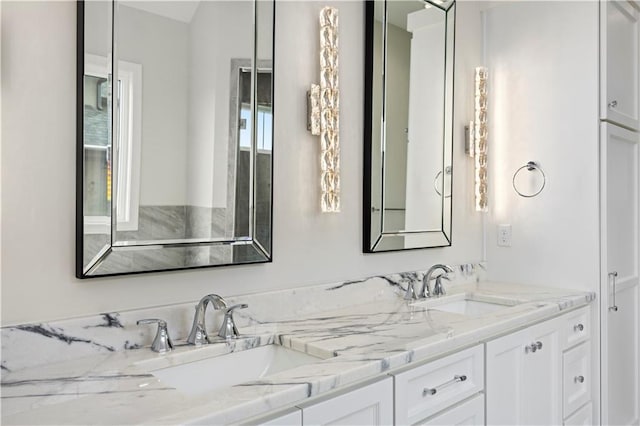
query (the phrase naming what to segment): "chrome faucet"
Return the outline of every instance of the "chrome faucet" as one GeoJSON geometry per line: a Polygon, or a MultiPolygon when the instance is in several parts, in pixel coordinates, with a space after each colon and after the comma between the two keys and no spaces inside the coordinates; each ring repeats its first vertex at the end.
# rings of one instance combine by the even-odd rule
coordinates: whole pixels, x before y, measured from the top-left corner
{"type": "Polygon", "coordinates": [[[433,273],[440,269],[448,273],[453,272],[453,270],[450,266],[442,264],[436,264],[431,267],[424,276],[421,290],[419,294],[418,293],[418,298],[429,298],[433,296],[439,296],[445,294],[444,289],[440,280],[441,280],[444,274],[439,276],[435,278],[432,278],[433,273]],[[433,294],[431,290],[430,283],[431,279],[436,279],[436,285],[433,294]]]}
{"type": "Polygon", "coordinates": [[[187,340],[188,343],[194,345],[204,345],[209,343],[209,339],[206,331],[205,322],[205,314],[209,301],[212,304],[214,309],[227,309],[227,303],[221,296],[214,294],[210,294],[203,297],[195,307],[196,312],[195,313],[192,328],[187,340]]]}

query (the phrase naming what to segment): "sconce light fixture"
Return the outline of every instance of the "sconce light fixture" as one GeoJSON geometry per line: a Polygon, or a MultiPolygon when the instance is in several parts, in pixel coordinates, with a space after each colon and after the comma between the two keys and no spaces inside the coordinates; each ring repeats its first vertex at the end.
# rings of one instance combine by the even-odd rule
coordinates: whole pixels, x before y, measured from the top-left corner
{"type": "Polygon", "coordinates": [[[312,84],[311,89],[307,94],[308,98],[308,129],[314,135],[320,136],[321,152],[321,208],[323,212],[340,212],[340,155],[339,132],[339,96],[338,73],[338,9],[331,7],[324,7],[320,14],[320,84],[312,84]]]}
{"type": "Polygon", "coordinates": [[[475,93],[474,114],[473,131],[471,132],[473,136],[473,147],[472,149],[474,158],[475,170],[475,197],[476,211],[486,212],[488,208],[487,158],[487,148],[488,143],[487,138],[487,76],[488,72],[485,67],[477,67],[475,70],[475,93]]]}

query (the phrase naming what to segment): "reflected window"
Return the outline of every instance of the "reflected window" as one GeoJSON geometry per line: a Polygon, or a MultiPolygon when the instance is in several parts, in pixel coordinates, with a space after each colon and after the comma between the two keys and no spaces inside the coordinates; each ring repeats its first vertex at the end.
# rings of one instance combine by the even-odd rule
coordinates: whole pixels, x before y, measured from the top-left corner
{"type": "MultiPolygon", "coordinates": [[[[266,153],[272,151],[273,119],[272,109],[270,96],[271,86],[271,73],[265,70],[259,70],[258,76],[258,99],[256,123],[257,127],[256,132],[256,145],[258,152],[262,152],[266,153]]],[[[251,146],[252,127],[250,99],[244,99],[240,106],[239,137],[239,146],[241,150],[250,150],[251,146]]],[[[240,72],[240,90],[243,90],[242,94],[243,98],[248,98],[251,76],[251,69],[242,69],[240,72]]]]}
{"type": "MultiPolygon", "coordinates": [[[[111,85],[107,58],[88,54],[85,58],[84,95],[84,126],[83,130],[85,166],[84,174],[85,182],[84,194],[85,234],[109,234],[111,226],[111,209],[113,190],[113,165],[112,126],[111,85]]],[[[119,60],[118,81],[116,93],[118,129],[117,142],[119,147],[118,154],[118,190],[116,194],[118,205],[117,218],[118,230],[136,230],[138,226],[139,188],[139,174],[133,172],[139,168],[140,159],[141,95],[142,70],[140,65],[119,60]]]]}
{"type": "MultiPolygon", "coordinates": [[[[270,151],[272,150],[272,110],[270,107],[258,106],[257,115],[256,144],[259,152],[270,151]]],[[[246,104],[243,104],[240,111],[240,149],[245,150],[249,150],[251,147],[251,113],[250,106],[246,104]]]]}

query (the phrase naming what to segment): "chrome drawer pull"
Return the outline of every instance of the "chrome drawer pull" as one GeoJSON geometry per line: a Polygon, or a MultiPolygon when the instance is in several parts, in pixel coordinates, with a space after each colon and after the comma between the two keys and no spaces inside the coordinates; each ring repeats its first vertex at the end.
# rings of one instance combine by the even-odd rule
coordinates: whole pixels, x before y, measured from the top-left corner
{"type": "Polygon", "coordinates": [[[422,394],[424,398],[424,396],[435,395],[438,391],[443,389],[458,382],[462,382],[467,380],[467,376],[465,375],[455,375],[453,379],[440,385],[433,388],[424,388],[422,394]]]}
{"type": "Polygon", "coordinates": [[[574,331],[578,332],[582,332],[584,329],[584,325],[580,323],[580,324],[575,325],[574,327],[574,331]]]}
{"type": "Polygon", "coordinates": [[[618,100],[615,100],[611,101],[608,105],[608,107],[612,109],[617,107],[618,102],[616,101],[618,100]]]}
{"type": "Polygon", "coordinates": [[[584,383],[585,379],[584,376],[580,375],[581,376],[576,376],[574,379],[575,383],[584,383]]]}
{"type": "Polygon", "coordinates": [[[529,353],[530,352],[534,353],[538,350],[541,350],[543,346],[543,344],[540,340],[529,345],[525,346],[525,353],[529,353]]]}

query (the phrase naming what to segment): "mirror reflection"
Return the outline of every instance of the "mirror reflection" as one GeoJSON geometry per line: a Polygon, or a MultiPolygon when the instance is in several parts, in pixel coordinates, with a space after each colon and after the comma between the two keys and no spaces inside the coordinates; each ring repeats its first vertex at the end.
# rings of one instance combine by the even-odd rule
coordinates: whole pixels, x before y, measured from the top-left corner
{"type": "Polygon", "coordinates": [[[402,1],[367,1],[367,49],[366,74],[365,171],[364,252],[371,252],[443,246],[450,245],[451,238],[452,132],[453,60],[455,2],[432,2],[420,0],[402,1]]]}
{"type": "Polygon", "coordinates": [[[271,259],[271,219],[273,124],[272,93],[273,1],[92,1],[79,4],[82,29],[82,105],[79,176],[82,182],[81,225],[79,231],[79,277],[267,261],[271,259]]]}

